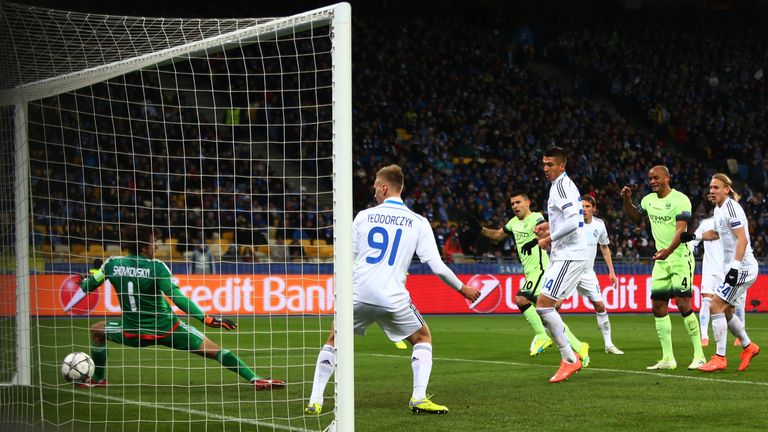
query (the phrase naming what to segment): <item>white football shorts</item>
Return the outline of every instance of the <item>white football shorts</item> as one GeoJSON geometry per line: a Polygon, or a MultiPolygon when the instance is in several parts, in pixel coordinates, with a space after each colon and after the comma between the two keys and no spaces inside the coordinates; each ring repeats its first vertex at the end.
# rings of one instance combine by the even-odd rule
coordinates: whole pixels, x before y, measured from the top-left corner
{"type": "Polygon", "coordinates": [[[361,336],[365,335],[366,329],[375,322],[379,325],[391,341],[397,342],[405,339],[420,329],[426,323],[414,305],[410,302],[402,307],[394,311],[390,311],[382,307],[365,303],[355,303],[353,307],[354,311],[354,333],[361,336]]]}
{"type": "Polygon", "coordinates": [[[702,294],[714,294],[721,283],[722,285],[724,278],[724,274],[702,274],[701,285],[700,290],[702,294]]]}
{"type": "Polygon", "coordinates": [[[587,260],[564,260],[562,261],[551,261],[545,270],[541,292],[544,295],[555,300],[562,300],[570,297],[580,282],[585,271],[587,271],[587,260]]]}
{"type": "Polygon", "coordinates": [[[592,270],[586,270],[582,276],[577,286],[577,290],[580,295],[588,298],[593,303],[598,302],[602,302],[603,298],[600,285],[596,273],[592,270]]]}
{"type": "Polygon", "coordinates": [[[737,306],[745,300],[747,290],[753,285],[757,278],[758,274],[758,266],[756,265],[751,268],[739,270],[735,286],[731,286],[723,282],[721,282],[715,292],[715,294],[729,304],[735,306],[737,306]]]}

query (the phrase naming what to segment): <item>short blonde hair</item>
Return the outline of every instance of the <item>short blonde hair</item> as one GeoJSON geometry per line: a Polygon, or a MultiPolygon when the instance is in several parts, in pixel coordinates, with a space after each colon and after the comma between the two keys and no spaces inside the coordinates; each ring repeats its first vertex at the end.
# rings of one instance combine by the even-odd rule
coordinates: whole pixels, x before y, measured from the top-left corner
{"type": "Polygon", "coordinates": [[[391,187],[397,191],[402,191],[404,183],[404,174],[402,169],[399,165],[394,164],[383,167],[379,170],[376,175],[377,178],[386,183],[391,187]]]}
{"type": "Polygon", "coordinates": [[[736,192],[733,188],[733,182],[727,174],[723,173],[717,173],[712,176],[712,179],[716,179],[724,183],[730,190],[729,194],[734,200],[738,202],[741,198],[740,194],[736,192]]]}

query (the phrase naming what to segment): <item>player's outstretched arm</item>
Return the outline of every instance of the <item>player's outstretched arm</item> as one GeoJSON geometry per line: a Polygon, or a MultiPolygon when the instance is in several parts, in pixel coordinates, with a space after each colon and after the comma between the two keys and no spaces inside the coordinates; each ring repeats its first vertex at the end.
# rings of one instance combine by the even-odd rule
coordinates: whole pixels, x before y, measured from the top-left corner
{"type": "Polygon", "coordinates": [[[502,229],[491,229],[486,227],[482,227],[480,231],[481,235],[492,240],[492,241],[497,242],[504,240],[509,237],[507,233],[502,229]]]}
{"type": "Polygon", "coordinates": [[[467,299],[473,302],[477,300],[480,297],[481,293],[478,289],[464,285],[463,284],[459,292],[467,299]]]}
{"type": "Polygon", "coordinates": [[[623,207],[624,213],[629,220],[635,223],[639,223],[642,222],[643,215],[639,210],[632,202],[632,189],[628,186],[624,186],[621,191],[621,195],[623,203],[623,207]]]}
{"type": "Polygon", "coordinates": [[[719,235],[715,230],[710,230],[704,232],[699,235],[695,233],[683,232],[680,236],[680,241],[685,243],[686,242],[694,241],[698,242],[703,241],[713,241],[719,239],[719,235]]]}

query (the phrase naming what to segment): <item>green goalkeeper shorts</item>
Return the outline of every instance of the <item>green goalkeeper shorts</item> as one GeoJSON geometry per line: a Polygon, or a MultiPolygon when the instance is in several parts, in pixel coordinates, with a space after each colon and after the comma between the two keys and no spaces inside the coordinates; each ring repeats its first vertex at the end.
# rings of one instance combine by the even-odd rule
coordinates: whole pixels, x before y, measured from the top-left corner
{"type": "Polygon", "coordinates": [[[652,275],[651,299],[658,300],[668,300],[672,297],[692,297],[692,292],[691,287],[693,276],[693,259],[679,260],[672,261],[656,261],[653,266],[652,275]]]}
{"type": "Polygon", "coordinates": [[[124,329],[122,321],[107,321],[105,327],[105,333],[107,340],[124,345],[136,348],[155,345],[163,345],[174,349],[188,351],[195,351],[199,349],[206,337],[196,328],[181,321],[177,321],[176,325],[167,332],[152,334],[142,333],[124,329]]]}
{"type": "Polygon", "coordinates": [[[525,282],[523,286],[516,295],[524,297],[530,301],[535,304],[537,300],[537,296],[539,295],[544,272],[540,271],[525,275],[525,282]]]}

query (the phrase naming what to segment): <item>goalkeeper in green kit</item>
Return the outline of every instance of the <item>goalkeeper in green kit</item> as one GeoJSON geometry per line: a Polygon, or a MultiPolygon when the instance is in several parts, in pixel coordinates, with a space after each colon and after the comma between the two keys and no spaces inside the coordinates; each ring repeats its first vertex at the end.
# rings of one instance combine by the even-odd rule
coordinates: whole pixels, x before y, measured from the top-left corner
{"type": "Polygon", "coordinates": [[[649,219],[653,238],[657,251],[653,257],[654,263],[652,274],[651,299],[657,334],[662,347],[662,359],[655,364],[646,368],[652,370],[662,370],[675,369],[677,365],[673,352],[671,337],[671,322],[668,312],[668,301],[674,297],[689,336],[693,345],[693,360],[688,369],[695,370],[706,362],[702,349],[699,323],[691,306],[694,259],[689,248],[681,245],[680,234],[686,231],[688,222],[691,216],[691,203],[686,195],[670,187],[670,173],[666,166],[654,166],[648,173],[649,181],[652,191],[642,199],[639,207],[634,206],[631,200],[633,191],[627,186],[622,189],[623,207],[626,217],[638,225],[645,216],[649,219]]]}
{"type": "Polygon", "coordinates": [[[117,292],[122,314],[121,319],[98,322],[91,326],[91,355],[96,367],[94,376],[80,387],[102,387],[107,385],[106,374],[107,340],[136,348],[159,345],[190,352],[213,359],[252,383],[257,390],[285,387],[282,380],[265,379],[257,375],[233,353],[218,346],[194,327],[180,320],[172,310],[164,295],[188,315],[197,319],[209,327],[233,330],[237,327],[233,321],[205,315],[196,304],[185,296],[174,282],[169,268],[159,260],[154,259],[158,232],[151,227],[139,225],[125,229],[121,242],[130,250],[130,255],[110,257],[99,269],[81,282],[81,289],[64,309],[71,309],[90,292],[96,289],[108,280],[117,292]]]}

